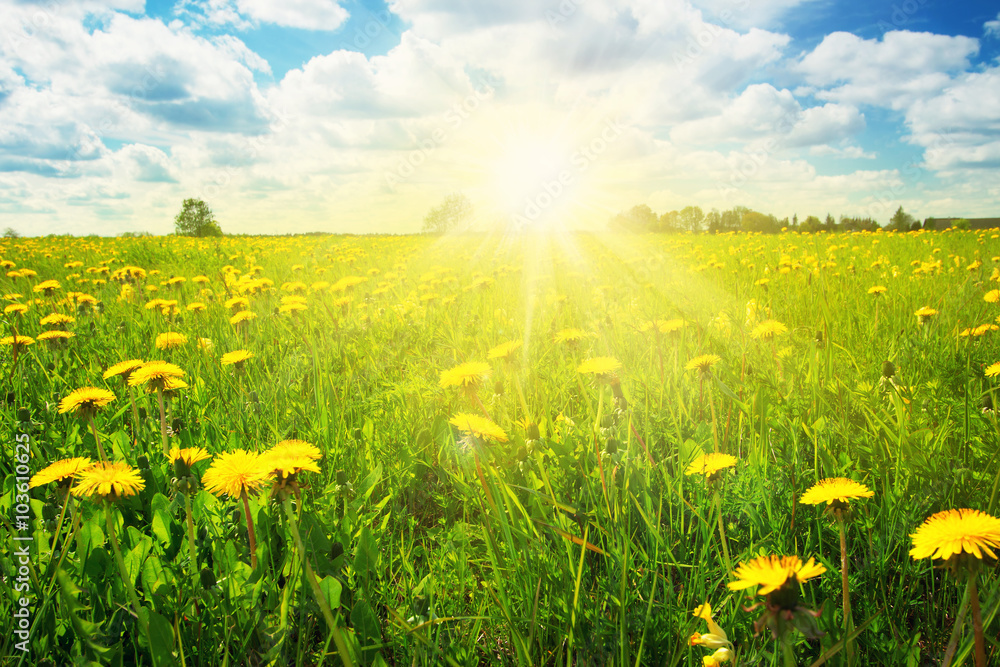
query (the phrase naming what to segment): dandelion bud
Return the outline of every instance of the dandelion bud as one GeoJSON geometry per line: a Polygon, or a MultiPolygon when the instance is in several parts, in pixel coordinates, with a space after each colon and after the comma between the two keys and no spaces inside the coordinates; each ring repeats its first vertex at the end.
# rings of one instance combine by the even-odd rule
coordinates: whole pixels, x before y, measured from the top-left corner
{"type": "Polygon", "coordinates": [[[887,360],[882,364],[882,376],[887,379],[891,378],[895,375],[896,371],[895,365],[891,361],[887,360]]]}
{"type": "Polygon", "coordinates": [[[217,580],[212,570],[208,568],[203,568],[200,573],[200,581],[202,585],[206,590],[214,588],[217,584],[217,580]]]}
{"type": "Polygon", "coordinates": [[[29,409],[25,407],[22,407],[17,409],[17,417],[18,421],[22,423],[26,423],[31,421],[31,413],[29,409]]]}
{"type": "Polygon", "coordinates": [[[537,441],[540,437],[540,433],[537,424],[532,423],[527,426],[527,432],[528,440],[532,440],[537,441]]]}
{"type": "Polygon", "coordinates": [[[338,470],[336,473],[336,480],[337,484],[343,486],[348,483],[348,479],[345,472],[342,470],[338,470]]]}

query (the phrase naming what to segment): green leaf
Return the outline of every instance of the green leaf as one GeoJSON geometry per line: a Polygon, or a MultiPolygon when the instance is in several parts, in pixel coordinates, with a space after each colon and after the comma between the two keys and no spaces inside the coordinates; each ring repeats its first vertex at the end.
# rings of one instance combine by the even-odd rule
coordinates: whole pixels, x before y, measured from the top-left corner
{"type": "Polygon", "coordinates": [[[154,511],[152,523],[152,531],[157,538],[161,545],[170,544],[170,526],[173,520],[168,513],[162,509],[158,509],[154,511]]]}
{"type": "Polygon", "coordinates": [[[142,565],[149,553],[152,547],[152,540],[148,537],[144,537],[134,548],[124,555],[123,560],[126,572],[130,582],[134,583],[140,572],[142,565]]]}
{"type": "Polygon", "coordinates": [[[360,538],[355,548],[354,559],[354,566],[359,577],[367,584],[371,578],[375,573],[378,563],[378,553],[374,538],[369,528],[366,527],[362,529],[360,538]]]}
{"type": "Polygon", "coordinates": [[[78,602],[78,597],[81,592],[69,575],[61,567],[56,574],[59,587],[59,613],[68,619],[77,637],[87,648],[88,655],[98,659],[111,651],[100,644],[95,640],[101,635],[99,625],[86,620],[80,616],[80,612],[89,610],[78,602]]]}
{"type": "Polygon", "coordinates": [[[340,605],[340,599],[342,592],[342,585],[334,576],[327,576],[319,582],[320,588],[325,596],[332,610],[336,611],[340,605]]]}
{"type": "MultiPolygon", "coordinates": [[[[351,621],[362,647],[380,644],[383,642],[379,621],[367,600],[359,600],[354,606],[351,612],[351,621]]],[[[371,651],[360,651],[362,657],[369,665],[376,655],[371,651]]]]}
{"type": "Polygon", "coordinates": [[[172,659],[174,648],[174,638],[173,629],[170,623],[165,617],[146,607],[140,607],[139,612],[149,626],[149,640],[151,644],[148,648],[152,654],[157,656],[160,664],[164,664],[164,658],[172,659]]]}

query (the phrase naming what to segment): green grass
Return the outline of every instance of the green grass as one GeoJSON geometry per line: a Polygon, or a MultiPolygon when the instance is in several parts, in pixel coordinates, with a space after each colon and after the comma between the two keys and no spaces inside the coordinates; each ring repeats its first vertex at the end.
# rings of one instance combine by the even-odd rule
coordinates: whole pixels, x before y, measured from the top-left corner
{"type": "MultiPolygon", "coordinates": [[[[996,241],[984,232],[918,234],[520,237],[313,237],[193,239],[25,239],[0,241],[0,258],[38,272],[31,278],[0,278],[0,291],[31,305],[23,316],[6,315],[4,334],[39,335],[41,317],[53,311],[73,314],[76,337],[57,350],[42,342],[0,357],[11,394],[0,408],[8,438],[30,434],[33,473],[63,457],[98,455],[86,423],[57,411],[59,399],[80,386],[108,387],[119,398],[95,417],[105,447],[141,470],[147,488],[114,507],[125,565],[149,622],[152,649],[134,616],[109,542],[101,503],[75,499],[51,551],[59,508],[53,485],[32,489],[32,654],[24,658],[6,632],[0,642],[5,664],[182,664],[191,665],[340,664],[281,507],[266,492],[250,501],[257,534],[259,567],[252,571],[241,504],[200,491],[192,495],[198,567],[190,565],[184,497],[171,488],[172,467],[162,454],[156,398],[139,393],[138,451],[131,451],[132,411],[121,381],[101,379],[104,368],[128,358],[163,359],[183,367],[189,386],[170,401],[171,445],[261,451],[286,438],[303,439],[321,448],[320,474],[307,473],[297,520],[308,558],[355,664],[698,665],[709,651],[686,642],[705,626],[691,611],[708,600],[743,665],[780,663],[777,642],[754,634],[750,595],[732,591],[712,494],[701,478],[682,474],[693,458],[718,446],[740,460],[719,482],[722,521],[733,565],[767,553],[813,556],[829,571],[802,586],[804,605],[820,610],[821,640],[795,639],[798,664],[811,664],[843,639],[837,524],[795,499],[822,477],[848,476],[869,486],[875,497],[855,502],[847,536],[857,665],[937,665],[949,640],[965,586],[957,578],[909,556],[910,535],[930,513],[963,506],[1000,514],[998,422],[980,406],[997,385],[982,370],[1000,359],[999,332],[961,338],[959,331],[996,320],[1000,306],[982,299],[997,284],[996,241]],[[496,360],[475,398],[439,386],[439,373],[467,361],[486,361],[489,348],[508,340],[524,341],[511,363],[496,360]],[[485,411],[510,438],[472,451],[448,422],[456,413],[485,411]],[[346,292],[306,291],[307,310],[294,316],[277,312],[289,281],[335,283],[346,275],[369,278],[346,292]],[[253,268],[274,286],[247,297],[256,318],[238,332],[223,305],[253,268]],[[609,386],[576,373],[582,359],[615,356],[627,406],[616,401],[609,386]],[[88,268],[138,265],[151,273],[122,301],[119,284],[88,268]],[[756,322],[771,316],[790,329],[772,343],[750,337],[756,322]],[[684,366],[692,357],[712,353],[722,357],[705,383],[684,366]],[[641,332],[643,321],[683,318],[676,334],[641,332]],[[240,348],[255,354],[240,371],[219,364],[220,355],[240,348]],[[154,338],[167,330],[190,339],[180,350],[158,351],[154,338]],[[575,345],[552,342],[555,333],[570,327],[594,334],[575,345]],[[101,301],[92,311],[67,302],[68,291],[84,291],[101,301]],[[143,308],[154,297],[178,300],[176,315],[143,308]],[[50,298],[31,293],[46,278],[63,284],[50,298]],[[940,312],[921,326],[914,312],[924,305],[940,312]],[[881,375],[886,359],[898,369],[892,384],[881,375]],[[189,279],[176,289],[164,284],[173,275],[189,279]],[[207,304],[200,314],[184,309],[195,300],[207,304]],[[529,438],[526,423],[538,424],[539,438],[529,438]]],[[[998,660],[1000,586],[993,560],[978,578],[989,655],[998,660]]],[[[16,563],[10,549],[0,555],[5,586],[0,618],[13,617],[16,563]]],[[[13,529],[13,454],[6,455],[0,508],[5,527],[13,529]]],[[[957,660],[972,664],[972,624],[961,634],[957,660]]],[[[848,664],[843,650],[825,664],[848,664]]]]}

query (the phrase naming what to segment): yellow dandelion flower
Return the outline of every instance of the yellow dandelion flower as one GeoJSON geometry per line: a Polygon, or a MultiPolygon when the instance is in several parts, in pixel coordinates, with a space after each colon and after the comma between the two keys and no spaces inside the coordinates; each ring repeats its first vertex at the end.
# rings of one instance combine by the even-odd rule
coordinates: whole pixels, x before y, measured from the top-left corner
{"type": "Polygon", "coordinates": [[[63,341],[75,336],[75,333],[59,330],[51,330],[40,333],[36,338],[37,341],[63,341]]]}
{"type": "Polygon", "coordinates": [[[708,476],[712,476],[724,469],[734,467],[737,462],[737,458],[731,455],[720,453],[709,453],[701,455],[697,458],[689,465],[685,471],[685,475],[702,474],[708,476]]]}
{"type": "Polygon", "coordinates": [[[739,580],[727,584],[730,590],[741,590],[755,586],[762,586],[757,592],[763,596],[780,588],[788,581],[794,577],[800,584],[827,571],[824,565],[815,563],[813,557],[804,563],[796,555],[788,556],[776,556],[772,555],[759,557],[747,563],[740,563],[733,575],[739,580]]]}
{"type": "Polygon", "coordinates": [[[465,434],[474,436],[480,439],[491,439],[501,443],[507,442],[508,438],[507,434],[496,424],[491,420],[477,415],[465,413],[461,413],[454,416],[449,422],[465,434]]]}
{"type": "Polygon", "coordinates": [[[246,361],[254,356],[254,354],[246,350],[240,349],[223,354],[220,360],[222,365],[235,365],[239,368],[246,361]]]}
{"type": "Polygon", "coordinates": [[[938,314],[939,311],[936,310],[927,306],[923,306],[915,312],[915,314],[921,322],[925,321],[930,318],[938,314]]]}
{"type": "Polygon", "coordinates": [[[721,357],[714,354],[704,354],[696,357],[690,360],[685,366],[685,370],[699,370],[702,374],[710,372],[712,367],[721,361],[721,357]]]}
{"type": "Polygon", "coordinates": [[[852,499],[867,498],[873,497],[874,493],[864,485],[850,479],[840,477],[824,479],[815,484],[802,495],[800,502],[804,504],[814,505],[826,502],[829,506],[846,506],[852,499]]]}
{"type": "Polygon", "coordinates": [[[612,357],[595,357],[584,361],[577,367],[577,372],[581,374],[591,374],[602,377],[611,375],[621,368],[621,363],[616,359],[612,357]]]}
{"type": "Polygon", "coordinates": [[[455,386],[470,390],[478,387],[479,383],[490,374],[491,368],[489,364],[485,362],[466,362],[448,370],[442,371],[440,375],[440,386],[444,388],[455,386]]]}
{"type": "Polygon", "coordinates": [[[42,326],[62,326],[76,321],[74,317],[59,313],[53,313],[39,320],[42,326]]]}
{"type": "Polygon", "coordinates": [[[29,346],[35,343],[34,339],[28,336],[17,335],[15,336],[8,336],[0,339],[0,345],[9,346],[13,347],[16,351],[23,347],[29,346]]]}
{"type": "Polygon", "coordinates": [[[884,286],[880,285],[876,285],[868,289],[867,293],[871,295],[878,296],[884,294],[888,289],[884,286]]]}
{"type": "Polygon", "coordinates": [[[179,448],[175,446],[168,452],[168,457],[173,463],[179,461],[188,467],[199,461],[210,459],[211,455],[204,449],[200,447],[184,448],[179,448]]]}
{"type": "Polygon", "coordinates": [[[47,295],[51,295],[56,290],[61,289],[61,284],[55,280],[44,280],[33,287],[33,292],[47,295]]]}
{"type": "Polygon", "coordinates": [[[787,326],[780,322],[772,319],[768,319],[755,326],[751,333],[751,337],[755,339],[761,339],[768,340],[788,332],[787,326]]]}
{"type": "Polygon", "coordinates": [[[131,359],[125,361],[119,362],[113,365],[106,370],[103,375],[104,380],[117,376],[122,375],[127,382],[133,371],[145,364],[141,359],[131,359]]]}
{"type": "Polygon", "coordinates": [[[1000,375],[1000,361],[992,364],[985,369],[984,373],[986,377],[995,377],[1000,375]]]}
{"type": "Polygon", "coordinates": [[[985,302],[992,303],[996,303],[1000,302],[1000,289],[996,289],[988,291],[984,294],[983,299],[985,302]]]}
{"type": "Polygon", "coordinates": [[[293,314],[307,310],[308,308],[306,304],[301,302],[296,301],[285,304],[279,307],[279,314],[293,314]]]}
{"type": "Polygon", "coordinates": [[[84,415],[90,412],[95,412],[99,409],[104,407],[116,398],[113,393],[105,389],[90,387],[83,387],[72,392],[62,399],[59,405],[59,413],[64,414],[72,411],[84,415]]]}
{"type": "Polygon", "coordinates": [[[145,484],[139,471],[133,468],[123,461],[112,463],[98,463],[82,472],[76,487],[74,487],[74,494],[81,496],[100,496],[103,500],[112,501],[133,495],[144,488],[145,484]]]}
{"type": "Polygon", "coordinates": [[[249,305],[249,299],[245,297],[233,297],[227,300],[224,305],[228,309],[233,310],[239,308],[246,309],[249,305]]]}
{"type": "Polygon", "coordinates": [[[157,349],[164,350],[168,350],[175,349],[182,346],[188,342],[187,336],[183,334],[174,332],[164,332],[156,336],[155,343],[157,349]]]}
{"type": "Polygon", "coordinates": [[[202,302],[192,302],[186,306],[186,309],[191,312],[201,312],[206,309],[206,305],[202,302]]]}
{"type": "Polygon", "coordinates": [[[259,454],[238,449],[232,452],[228,452],[218,455],[202,477],[202,483],[205,489],[217,496],[224,494],[234,498],[241,498],[245,492],[248,496],[256,492],[265,481],[270,472],[262,462],[259,454]]]}
{"type": "Polygon", "coordinates": [[[520,348],[523,342],[519,340],[512,340],[498,345],[492,348],[488,352],[488,359],[508,359],[514,351],[520,348]]]}
{"type": "Polygon", "coordinates": [[[931,557],[946,560],[963,552],[971,554],[981,560],[984,552],[992,558],[997,557],[992,549],[1000,549],[1000,519],[978,510],[968,509],[953,509],[937,513],[928,518],[911,536],[914,545],[909,554],[915,559],[931,557]]]}
{"type": "Polygon", "coordinates": [[[234,314],[229,320],[231,325],[239,325],[249,321],[257,317],[256,313],[247,310],[243,310],[234,314]]]}
{"type": "Polygon", "coordinates": [[[19,303],[16,303],[9,305],[4,308],[4,313],[7,314],[21,315],[25,313],[28,309],[28,305],[19,303]]]}
{"type": "Polygon", "coordinates": [[[182,369],[174,364],[162,361],[151,361],[146,363],[132,372],[128,382],[129,386],[137,386],[149,384],[154,388],[158,387],[162,388],[168,379],[183,377],[185,373],[182,369]]]}
{"type": "Polygon", "coordinates": [[[75,457],[54,462],[34,475],[29,482],[29,489],[55,482],[62,484],[68,484],[75,476],[91,467],[93,463],[88,457],[75,457]]]}
{"type": "Polygon", "coordinates": [[[556,333],[553,339],[555,343],[576,343],[584,339],[592,337],[592,334],[581,329],[575,328],[570,328],[568,329],[564,329],[556,333]]]}

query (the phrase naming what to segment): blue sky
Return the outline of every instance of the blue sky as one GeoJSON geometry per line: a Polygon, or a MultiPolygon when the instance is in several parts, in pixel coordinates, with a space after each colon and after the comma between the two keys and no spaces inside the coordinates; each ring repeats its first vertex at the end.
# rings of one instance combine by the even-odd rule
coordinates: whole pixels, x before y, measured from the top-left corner
{"type": "Polygon", "coordinates": [[[416,232],[426,212],[451,192],[465,192],[485,223],[514,220],[599,227],[616,211],[644,202],[660,213],[694,204],[708,210],[744,205],[778,216],[866,215],[885,222],[899,205],[917,216],[1000,216],[1000,8],[989,2],[813,0],[282,0],[131,0],[56,2],[0,1],[0,224],[26,234],[168,232],[184,197],[204,197],[228,232],[416,232]]]}

